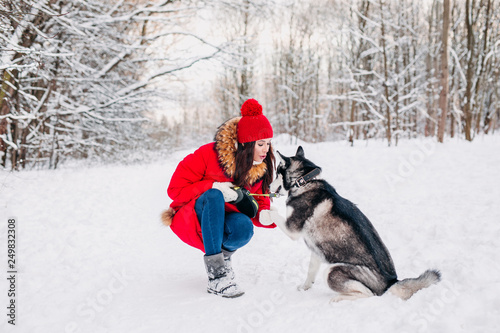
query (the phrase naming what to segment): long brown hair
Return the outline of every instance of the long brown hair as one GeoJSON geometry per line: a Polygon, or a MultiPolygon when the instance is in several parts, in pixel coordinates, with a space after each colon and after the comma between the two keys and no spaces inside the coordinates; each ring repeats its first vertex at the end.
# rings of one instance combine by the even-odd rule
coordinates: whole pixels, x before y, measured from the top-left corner
{"type": "MultiPolygon", "coordinates": [[[[233,177],[235,185],[242,187],[246,185],[253,185],[251,184],[247,184],[246,179],[248,178],[248,174],[253,165],[254,148],[256,143],[255,141],[243,144],[238,143],[238,148],[236,152],[235,159],[236,166],[234,175],[233,177]]],[[[272,144],[263,162],[266,163],[267,168],[266,172],[262,178],[263,181],[262,186],[263,193],[269,192],[270,185],[274,177],[274,173],[275,157],[273,153],[272,144]]]]}

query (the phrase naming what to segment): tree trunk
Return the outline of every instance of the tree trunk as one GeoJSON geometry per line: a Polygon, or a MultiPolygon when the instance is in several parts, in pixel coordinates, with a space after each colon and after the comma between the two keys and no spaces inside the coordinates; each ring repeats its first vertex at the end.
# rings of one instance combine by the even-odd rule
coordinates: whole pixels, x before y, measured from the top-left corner
{"type": "MultiPolygon", "coordinates": [[[[488,44],[488,35],[491,17],[490,18],[491,6],[491,0],[488,0],[487,5],[485,17],[485,25],[483,38],[482,40],[483,44],[482,57],[482,61],[478,64],[481,66],[477,74],[475,88],[475,96],[478,96],[481,89],[481,79],[485,70],[486,66],[486,56],[488,44]]],[[[476,120],[476,134],[480,133],[481,125],[481,121],[483,108],[482,105],[479,109],[476,120]]]]}
{"type": "Polygon", "coordinates": [[[449,0],[444,0],[443,13],[442,41],[441,50],[441,90],[439,98],[439,107],[441,110],[441,117],[438,126],[438,142],[443,143],[447,117],[448,111],[448,93],[449,89],[448,82],[449,73],[448,62],[449,55],[448,48],[449,31],[450,19],[450,4],[449,0]]]}
{"type": "Polygon", "coordinates": [[[426,67],[428,87],[427,92],[427,115],[425,121],[425,136],[435,136],[435,120],[436,106],[435,93],[436,85],[435,80],[437,68],[435,56],[433,51],[433,47],[436,43],[433,37],[438,14],[438,1],[434,0],[431,7],[428,21],[429,31],[428,29],[429,42],[429,51],[427,54],[426,67]]]}
{"type": "MultiPolygon", "coordinates": [[[[12,53],[6,52],[0,56],[0,64],[7,65],[2,74],[2,83],[0,93],[0,117],[11,113],[11,109],[18,93],[18,79],[19,71],[8,67],[9,63],[13,63],[25,54],[18,52],[12,53]]],[[[13,45],[18,45],[24,48],[30,48],[37,36],[37,31],[30,26],[38,26],[45,19],[45,15],[39,13],[34,5],[30,13],[25,13],[25,18],[17,25],[10,41],[13,45]]],[[[12,143],[16,144],[17,139],[20,132],[18,128],[17,120],[10,120],[11,124],[6,118],[0,119],[0,135],[5,135],[12,138],[12,143]]],[[[0,137],[0,152],[4,152],[0,164],[5,167],[10,146],[0,137]]],[[[19,156],[18,147],[15,147],[11,157],[12,169],[16,168],[18,156],[19,156]]],[[[45,4],[47,0],[41,0],[39,3],[40,6],[45,4]]]]}
{"type": "Polygon", "coordinates": [[[356,101],[352,101],[351,108],[350,120],[351,124],[350,128],[349,141],[352,147],[354,144],[354,135],[355,127],[354,125],[355,119],[356,101]]]}
{"type": "Polygon", "coordinates": [[[244,1],[244,18],[243,22],[244,26],[244,33],[243,31],[244,40],[241,75],[240,74],[241,83],[239,87],[239,97],[240,105],[242,105],[245,100],[249,97],[250,91],[250,75],[251,73],[249,69],[248,58],[248,47],[247,47],[249,40],[248,32],[249,18],[249,1],[244,1]]]}
{"type": "Polygon", "coordinates": [[[391,114],[389,104],[388,106],[389,101],[388,78],[387,58],[387,54],[385,38],[384,10],[383,5],[383,0],[380,1],[381,11],[381,36],[383,52],[384,66],[384,89],[386,102],[386,137],[388,141],[388,146],[391,146],[391,140],[392,135],[391,130],[391,114]]]}
{"type": "Polygon", "coordinates": [[[466,75],[466,80],[465,103],[464,107],[465,131],[465,136],[466,140],[471,141],[473,140],[472,133],[472,108],[473,104],[471,98],[472,100],[472,90],[474,70],[475,66],[474,65],[476,59],[474,59],[474,35],[470,0],[466,0],[466,15],[465,20],[467,32],[467,37],[468,63],[466,75]]]}

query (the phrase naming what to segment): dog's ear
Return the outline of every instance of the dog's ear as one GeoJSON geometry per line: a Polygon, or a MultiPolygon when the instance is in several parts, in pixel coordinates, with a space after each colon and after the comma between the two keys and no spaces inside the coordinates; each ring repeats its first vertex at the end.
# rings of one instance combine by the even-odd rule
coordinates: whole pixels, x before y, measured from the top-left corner
{"type": "Polygon", "coordinates": [[[299,157],[305,158],[305,156],[303,148],[300,146],[299,146],[296,153],[296,156],[299,157]]]}
{"type": "Polygon", "coordinates": [[[286,166],[290,165],[290,161],[289,158],[283,155],[278,151],[277,151],[280,161],[286,166]]]}

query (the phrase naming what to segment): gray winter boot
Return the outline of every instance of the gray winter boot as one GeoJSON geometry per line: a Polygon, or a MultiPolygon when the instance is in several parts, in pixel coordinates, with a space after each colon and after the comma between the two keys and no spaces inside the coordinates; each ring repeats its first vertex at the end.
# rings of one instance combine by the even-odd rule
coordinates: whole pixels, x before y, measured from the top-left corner
{"type": "Polygon", "coordinates": [[[229,271],[226,266],[223,253],[219,253],[214,255],[204,256],[204,259],[208,277],[208,283],[207,292],[222,296],[228,298],[233,298],[238,297],[244,294],[244,292],[237,285],[234,280],[234,272],[232,277],[229,271]]]}
{"type": "Polygon", "coordinates": [[[235,278],[235,274],[233,270],[232,265],[231,256],[237,251],[228,251],[224,249],[222,249],[222,251],[224,258],[225,265],[228,272],[228,276],[232,278],[233,279],[235,278]]]}

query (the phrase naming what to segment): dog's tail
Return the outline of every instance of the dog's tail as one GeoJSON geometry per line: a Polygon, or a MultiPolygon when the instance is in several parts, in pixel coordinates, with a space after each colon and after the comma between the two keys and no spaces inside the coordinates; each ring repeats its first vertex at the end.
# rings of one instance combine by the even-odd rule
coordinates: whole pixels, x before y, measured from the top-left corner
{"type": "Polygon", "coordinates": [[[440,281],[441,277],[441,273],[437,270],[427,270],[417,278],[410,278],[402,280],[397,282],[388,289],[388,291],[404,300],[408,299],[419,290],[426,288],[440,281]]]}

